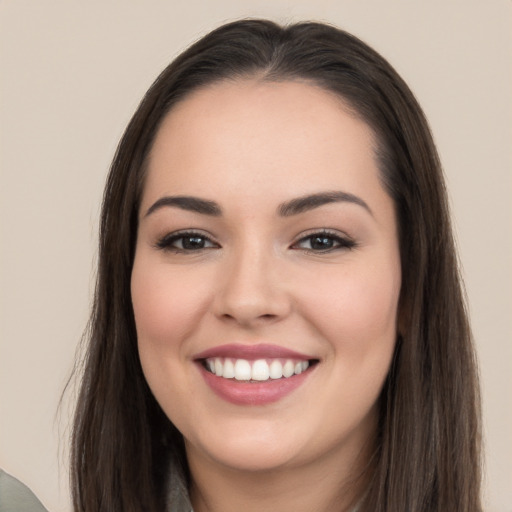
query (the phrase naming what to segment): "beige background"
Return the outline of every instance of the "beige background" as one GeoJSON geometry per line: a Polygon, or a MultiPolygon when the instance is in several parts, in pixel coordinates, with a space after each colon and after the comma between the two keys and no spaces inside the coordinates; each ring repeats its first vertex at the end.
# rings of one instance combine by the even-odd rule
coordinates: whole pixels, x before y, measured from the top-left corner
{"type": "Polygon", "coordinates": [[[59,397],[73,364],[74,352],[87,318],[93,275],[99,206],[103,182],[118,139],[144,91],[169,60],[192,41],[224,20],[249,16],[267,16],[280,21],[304,19],[327,20],[360,36],[388,58],[412,87],[429,117],[447,175],[481,367],[485,412],[487,466],[486,511],[512,512],[512,239],[511,65],[512,59],[511,0],[437,0],[421,1],[377,0],[297,1],[288,0],[148,1],[0,0],[0,165],[1,322],[0,335],[0,466],[27,482],[52,512],[69,510],[66,456],[69,400],[57,415],[59,397]]]}

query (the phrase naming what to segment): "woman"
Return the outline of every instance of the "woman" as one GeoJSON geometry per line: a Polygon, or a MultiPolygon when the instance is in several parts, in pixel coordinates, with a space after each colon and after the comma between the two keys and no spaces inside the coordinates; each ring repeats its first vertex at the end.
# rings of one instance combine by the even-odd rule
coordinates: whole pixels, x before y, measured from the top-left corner
{"type": "Polygon", "coordinates": [[[354,36],[322,24],[304,23],[282,28],[270,21],[252,20],[228,24],[207,35],[178,57],[152,85],[122,137],[106,186],[101,224],[98,280],[82,387],[77,407],[72,456],[75,510],[129,510],[215,511],[244,510],[479,511],[480,507],[479,406],[474,354],[462,296],[440,163],[422,112],[408,88],[386,61],[354,36]]]}

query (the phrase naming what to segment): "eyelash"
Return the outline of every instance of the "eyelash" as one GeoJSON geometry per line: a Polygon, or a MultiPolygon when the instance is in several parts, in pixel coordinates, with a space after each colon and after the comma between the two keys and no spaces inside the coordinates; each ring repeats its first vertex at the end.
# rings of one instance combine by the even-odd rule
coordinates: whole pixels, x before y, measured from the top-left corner
{"type": "MultiPolygon", "coordinates": [[[[316,254],[323,254],[332,252],[338,250],[350,250],[357,247],[357,242],[346,236],[341,236],[337,233],[324,229],[323,230],[310,232],[293,243],[290,248],[296,250],[301,250],[307,253],[316,254]],[[309,240],[310,247],[316,237],[317,240],[331,240],[334,246],[324,249],[304,248],[299,245],[309,240]]],[[[165,251],[172,251],[176,253],[189,254],[191,253],[220,247],[219,244],[203,233],[196,231],[179,231],[166,235],[157,241],[155,248],[165,251]],[[203,242],[203,247],[187,248],[183,247],[183,240],[192,238],[201,239],[203,242]],[[182,247],[177,247],[172,245],[181,240],[182,247]],[[204,244],[212,244],[206,248],[204,244]]]]}
{"type": "Polygon", "coordinates": [[[325,229],[319,231],[317,230],[311,232],[304,235],[296,242],[291,247],[297,250],[302,250],[307,253],[316,254],[321,254],[330,253],[337,250],[349,250],[353,249],[357,246],[356,242],[347,236],[343,236],[336,232],[325,229]],[[331,240],[335,246],[324,249],[302,248],[297,246],[308,240],[311,246],[313,239],[331,240]]]}
{"type": "Polygon", "coordinates": [[[166,235],[157,241],[156,248],[165,251],[172,251],[176,253],[190,253],[213,248],[220,246],[208,236],[203,233],[196,231],[178,231],[166,235]],[[183,245],[183,239],[191,239],[193,238],[205,240],[205,243],[211,243],[212,247],[201,247],[193,249],[192,248],[176,247],[172,245],[181,239],[183,245]]]}

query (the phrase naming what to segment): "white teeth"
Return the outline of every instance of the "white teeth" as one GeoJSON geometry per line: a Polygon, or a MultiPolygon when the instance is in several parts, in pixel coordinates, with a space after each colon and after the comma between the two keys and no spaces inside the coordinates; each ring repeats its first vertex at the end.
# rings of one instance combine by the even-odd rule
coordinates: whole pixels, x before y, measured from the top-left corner
{"type": "Polygon", "coordinates": [[[309,361],[304,361],[276,359],[271,360],[269,365],[268,360],[262,359],[251,361],[242,359],[220,358],[210,358],[206,360],[206,368],[212,373],[220,377],[242,381],[265,381],[272,379],[288,378],[303,373],[309,366],[309,361]]]}
{"type": "Polygon", "coordinates": [[[268,380],[270,376],[270,372],[268,363],[264,360],[255,360],[252,366],[252,371],[251,376],[252,380],[263,381],[268,380]]]}
{"type": "Polygon", "coordinates": [[[222,362],[219,358],[215,359],[215,374],[218,376],[222,376],[223,372],[223,367],[222,362]]]}
{"type": "Polygon", "coordinates": [[[274,360],[270,365],[269,372],[271,380],[272,379],[280,379],[283,375],[283,366],[279,360],[274,360]]]}
{"type": "Polygon", "coordinates": [[[234,378],[237,380],[251,380],[251,366],[248,360],[238,359],[234,366],[234,371],[235,373],[234,378]]]}
{"type": "Polygon", "coordinates": [[[290,360],[287,360],[283,367],[283,376],[287,378],[292,376],[293,375],[295,371],[295,367],[294,363],[290,360]]]}
{"type": "Polygon", "coordinates": [[[223,377],[228,379],[236,377],[235,376],[235,371],[233,361],[227,358],[224,362],[224,366],[222,375],[223,377]]]}

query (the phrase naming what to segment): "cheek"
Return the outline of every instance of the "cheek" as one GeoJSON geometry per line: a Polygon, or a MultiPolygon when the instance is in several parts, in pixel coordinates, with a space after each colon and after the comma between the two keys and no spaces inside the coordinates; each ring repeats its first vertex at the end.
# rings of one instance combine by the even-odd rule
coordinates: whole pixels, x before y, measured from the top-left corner
{"type": "Polygon", "coordinates": [[[332,423],[332,431],[345,431],[349,421],[354,429],[375,405],[389,370],[395,347],[397,327],[397,308],[400,289],[400,270],[398,264],[364,265],[359,266],[354,264],[337,273],[331,273],[330,277],[317,282],[318,287],[322,286],[325,292],[315,296],[320,300],[311,301],[315,308],[311,310],[310,323],[314,325],[329,347],[327,361],[333,369],[325,386],[333,391],[327,399],[326,408],[332,407],[332,403],[340,403],[340,408],[333,412],[332,423]]]}
{"type": "Polygon", "coordinates": [[[131,286],[132,303],[135,317],[139,355],[144,375],[153,394],[168,416],[174,420],[180,417],[187,408],[187,404],[194,399],[194,391],[188,384],[192,367],[185,364],[191,352],[187,344],[191,332],[198,323],[198,316],[202,315],[206,307],[207,300],[204,277],[196,272],[189,276],[185,270],[178,271],[151,258],[139,257],[135,259],[132,273],[131,286]]]}
{"type": "Polygon", "coordinates": [[[150,344],[163,349],[179,348],[179,340],[186,338],[188,333],[194,326],[195,320],[202,312],[206,308],[207,298],[205,291],[205,282],[198,273],[182,272],[177,272],[162,265],[149,265],[136,259],[133,270],[131,284],[132,301],[136,324],[139,345],[150,344]]]}
{"type": "Polygon", "coordinates": [[[392,265],[371,266],[365,265],[353,265],[321,278],[317,276],[315,286],[317,291],[324,290],[315,294],[315,300],[311,302],[311,311],[314,318],[313,322],[322,330],[326,338],[330,340],[335,350],[350,352],[356,357],[366,357],[372,352],[379,353],[381,349],[389,351],[394,345],[396,337],[396,327],[397,307],[400,288],[400,269],[392,265]]]}

